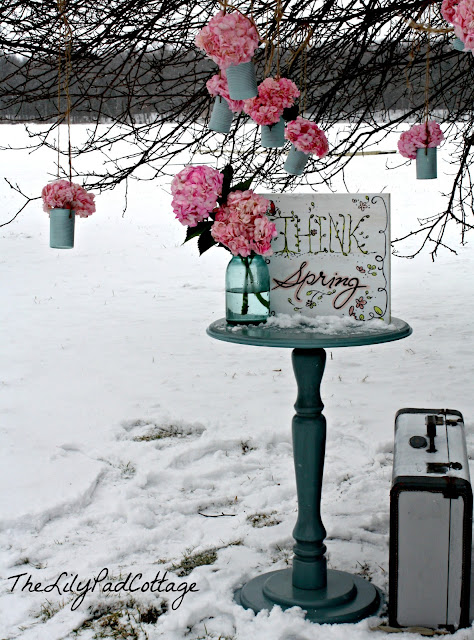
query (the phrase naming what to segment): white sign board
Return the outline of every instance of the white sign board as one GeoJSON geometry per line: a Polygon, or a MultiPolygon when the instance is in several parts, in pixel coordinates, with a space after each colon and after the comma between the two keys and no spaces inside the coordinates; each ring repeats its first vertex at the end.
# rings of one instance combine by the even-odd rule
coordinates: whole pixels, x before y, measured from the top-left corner
{"type": "Polygon", "coordinates": [[[276,225],[278,236],[272,240],[273,255],[267,258],[271,279],[270,313],[300,314],[311,317],[325,315],[349,316],[361,322],[379,318],[390,323],[390,194],[352,194],[265,194],[274,202],[275,210],[268,216],[276,225]]]}

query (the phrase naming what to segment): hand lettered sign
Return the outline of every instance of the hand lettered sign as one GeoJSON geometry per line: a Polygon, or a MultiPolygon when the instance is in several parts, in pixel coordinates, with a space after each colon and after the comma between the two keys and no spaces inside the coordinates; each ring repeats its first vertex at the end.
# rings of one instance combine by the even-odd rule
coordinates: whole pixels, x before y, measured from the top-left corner
{"type": "Polygon", "coordinates": [[[390,194],[274,194],[265,196],[272,200],[275,206],[269,217],[276,225],[278,234],[272,241],[273,255],[267,258],[271,279],[270,313],[301,314],[307,316],[334,315],[352,317],[360,322],[379,318],[390,323],[390,194]]]}

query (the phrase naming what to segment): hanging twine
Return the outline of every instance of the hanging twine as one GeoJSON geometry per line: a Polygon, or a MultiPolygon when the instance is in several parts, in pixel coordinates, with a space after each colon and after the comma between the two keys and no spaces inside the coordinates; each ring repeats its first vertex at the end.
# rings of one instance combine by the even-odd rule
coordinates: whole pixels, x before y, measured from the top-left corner
{"type": "Polygon", "coordinates": [[[280,23],[282,19],[283,15],[283,11],[282,7],[281,0],[277,0],[276,5],[275,19],[276,23],[277,45],[276,58],[277,66],[277,70],[276,79],[279,80],[280,78],[280,23]]]}
{"type": "MultiPolygon", "coordinates": [[[[446,33],[452,33],[455,29],[452,27],[439,28],[431,27],[431,24],[428,25],[421,23],[416,22],[412,19],[405,19],[406,23],[413,29],[420,31],[424,31],[430,33],[441,34],[446,33]]],[[[431,23],[431,19],[430,22],[431,23]]]]}
{"type": "Polygon", "coordinates": [[[296,42],[295,44],[296,48],[293,52],[289,60],[287,67],[289,71],[299,56],[301,56],[299,85],[300,91],[299,110],[299,114],[303,113],[306,109],[307,89],[307,50],[314,32],[314,30],[307,23],[298,25],[294,32],[296,42]],[[303,30],[301,43],[297,45],[298,33],[303,30]]]}
{"type": "MultiPolygon", "coordinates": [[[[274,15],[276,37],[272,36],[270,27],[267,33],[267,37],[264,41],[266,45],[265,50],[265,57],[264,76],[265,78],[270,75],[276,52],[276,79],[279,80],[281,76],[280,69],[280,23],[283,17],[283,12],[281,0],[276,0],[276,5],[274,15]]],[[[267,24],[270,24],[270,20],[267,13],[267,24]]]]}
{"type": "MultiPolygon", "coordinates": [[[[429,99],[430,77],[430,38],[428,34],[427,42],[426,59],[425,82],[425,89],[424,93],[425,105],[425,112],[424,116],[426,128],[426,132],[428,133],[427,125],[429,117],[429,99]]],[[[428,20],[430,26],[431,24],[431,6],[429,9],[428,20]]],[[[429,30],[427,33],[430,34],[429,30]]]]}
{"type": "Polygon", "coordinates": [[[72,40],[72,31],[66,15],[66,4],[67,0],[57,0],[58,11],[61,19],[59,34],[58,69],[58,150],[57,173],[59,180],[60,174],[60,124],[65,121],[67,122],[68,132],[68,157],[69,181],[72,182],[72,159],[71,136],[71,103],[69,82],[72,68],[71,62],[72,40]],[[61,93],[63,89],[66,97],[66,108],[63,114],[61,107],[61,93]],[[62,60],[64,56],[64,82],[63,79],[63,67],[62,60]]]}
{"type": "Polygon", "coordinates": [[[301,58],[300,88],[299,115],[303,116],[306,110],[307,92],[307,48],[306,43],[302,49],[301,58]]]}

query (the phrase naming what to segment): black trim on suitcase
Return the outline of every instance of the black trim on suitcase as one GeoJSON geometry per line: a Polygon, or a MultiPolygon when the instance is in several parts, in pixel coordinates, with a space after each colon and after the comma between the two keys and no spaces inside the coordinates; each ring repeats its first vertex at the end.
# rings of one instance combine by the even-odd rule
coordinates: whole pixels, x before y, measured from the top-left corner
{"type": "MultiPolygon", "coordinates": [[[[390,495],[390,529],[389,552],[389,600],[388,605],[390,626],[401,627],[396,620],[398,604],[398,558],[397,554],[398,544],[398,499],[401,491],[425,491],[443,493],[445,498],[463,498],[464,502],[463,537],[463,566],[461,600],[461,610],[459,628],[465,628],[470,626],[470,588],[472,521],[473,497],[470,483],[465,480],[448,476],[418,478],[410,476],[399,476],[394,479],[390,495]]],[[[425,413],[442,413],[432,410],[423,410],[404,409],[398,412],[397,415],[408,412],[425,413]]],[[[456,631],[446,624],[443,628],[451,632],[456,631]]],[[[463,418],[459,412],[450,410],[445,413],[456,414],[463,418]]]]}

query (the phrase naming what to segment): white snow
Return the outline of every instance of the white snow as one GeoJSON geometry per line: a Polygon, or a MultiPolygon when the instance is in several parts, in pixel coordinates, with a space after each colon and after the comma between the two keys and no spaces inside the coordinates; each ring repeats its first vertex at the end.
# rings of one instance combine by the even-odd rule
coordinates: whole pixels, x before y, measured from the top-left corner
{"type": "Polygon", "coordinates": [[[310,318],[297,315],[291,316],[287,314],[278,314],[269,318],[265,326],[283,328],[294,328],[306,332],[310,332],[325,333],[340,336],[356,333],[362,330],[377,333],[389,331],[398,329],[395,324],[387,324],[380,322],[366,322],[361,328],[361,323],[350,317],[324,316],[319,316],[314,318],[310,318]]]}
{"type": "MultiPolygon", "coordinates": [[[[373,617],[354,625],[317,625],[305,621],[301,609],[253,613],[234,604],[233,591],[255,575],[291,564],[296,501],[290,427],[296,391],[289,350],[246,346],[213,340],[204,333],[207,325],[224,315],[224,273],[229,254],[213,249],[201,258],[192,243],[180,246],[185,233],[170,211],[169,187],[155,181],[129,184],[129,209],[122,218],[124,189],[97,197],[98,213],[76,223],[76,247],[71,252],[49,249],[48,218],[38,202],[31,204],[13,223],[0,229],[1,305],[0,398],[0,638],[21,640],[114,637],[103,616],[114,607],[125,612],[130,593],[87,592],[81,605],[71,611],[75,594],[12,590],[15,575],[47,587],[64,571],[86,583],[106,567],[113,582],[141,572],[141,584],[167,572],[169,581],[195,583],[199,591],[185,594],[181,606],[160,616],[156,624],[140,623],[138,610],[160,605],[161,594],[139,591],[121,621],[131,637],[172,640],[215,638],[287,640],[365,640],[371,637],[388,640],[393,634],[370,631],[386,618],[373,617]],[[216,561],[196,568],[182,578],[172,568],[186,556],[212,550],[216,561]]],[[[395,412],[402,407],[448,407],[464,413],[472,476],[474,449],[474,363],[472,274],[474,269],[473,235],[465,247],[458,246],[458,256],[443,250],[434,264],[426,253],[413,260],[392,259],[392,313],[412,325],[413,335],[401,341],[356,348],[329,349],[322,391],[328,430],[322,505],[330,567],[368,575],[387,594],[389,506],[395,412]]],[[[441,149],[438,181],[415,181],[415,166],[402,166],[397,156],[356,158],[344,178],[332,185],[338,190],[392,193],[392,237],[397,237],[444,207],[440,192],[449,189],[448,147],[441,149]]],[[[38,193],[54,168],[54,153],[43,150],[27,155],[24,151],[0,153],[6,177],[32,194],[38,193]]],[[[0,187],[1,223],[9,219],[23,202],[4,182],[0,187]]],[[[3,145],[26,139],[22,125],[1,126],[3,145]]],[[[473,639],[473,628],[454,633],[454,640],[473,639]]],[[[396,638],[420,640],[422,635],[403,632],[396,638]]],[[[81,137],[85,127],[76,125],[72,134],[81,137]]],[[[382,147],[395,146],[393,138],[382,147]]]]}

